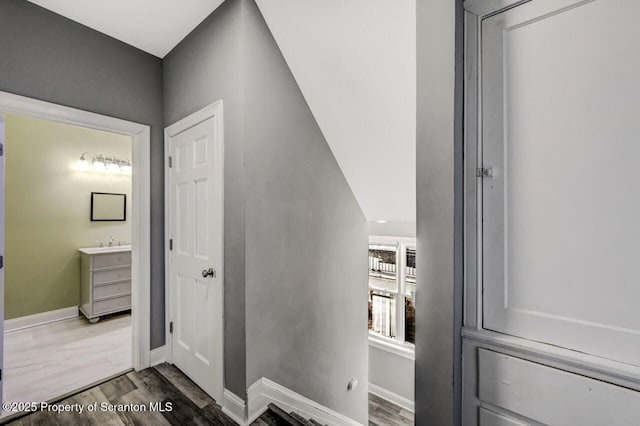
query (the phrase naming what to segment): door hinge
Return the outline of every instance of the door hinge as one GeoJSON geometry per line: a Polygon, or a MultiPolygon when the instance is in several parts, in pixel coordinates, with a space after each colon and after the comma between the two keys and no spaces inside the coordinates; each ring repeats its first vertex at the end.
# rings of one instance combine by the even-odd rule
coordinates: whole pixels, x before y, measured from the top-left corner
{"type": "Polygon", "coordinates": [[[168,159],[168,167],[171,168],[172,168],[172,156],[169,156],[168,159]]]}
{"type": "Polygon", "coordinates": [[[3,156],[4,154],[4,144],[2,143],[0,143],[0,156],[3,156]]]}
{"type": "Polygon", "coordinates": [[[479,177],[486,177],[493,178],[494,176],[494,172],[493,167],[481,167],[476,169],[476,176],[479,177]]]}
{"type": "Polygon", "coordinates": [[[1,270],[4,266],[4,256],[2,255],[0,255],[0,268],[1,270]]]}
{"type": "Polygon", "coordinates": [[[169,325],[169,333],[173,333],[173,321],[171,321],[169,325]]]}
{"type": "Polygon", "coordinates": [[[170,239],[169,242],[169,250],[172,251],[173,249],[173,239],[170,239]]]}

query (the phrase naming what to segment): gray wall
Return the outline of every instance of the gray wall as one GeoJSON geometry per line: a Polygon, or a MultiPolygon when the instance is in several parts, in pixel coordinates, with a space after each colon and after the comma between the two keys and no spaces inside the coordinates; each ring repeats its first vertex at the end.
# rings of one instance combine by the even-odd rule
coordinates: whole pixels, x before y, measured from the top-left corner
{"type": "Polygon", "coordinates": [[[225,197],[224,214],[225,250],[224,307],[225,322],[224,329],[225,387],[244,399],[246,391],[245,300],[245,229],[243,136],[242,119],[243,115],[242,94],[242,41],[241,2],[228,0],[224,3],[164,58],[164,108],[165,124],[169,125],[219,99],[223,99],[225,135],[225,180],[224,185],[225,197]]]}
{"type": "Polygon", "coordinates": [[[414,401],[415,395],[415,361],[388,351],[369,345],[369,383],[373,384],[399,395],[411,401],[414,401]]]}
{"type": "Polygon", "coordinates": [[[365,424],[368,419],[367,396],[368,371],[367,292],[367,253],[368,233],[366,220],[287,65],[254,2],[245,0],[244,22],[245,102],[246,218],[246,305],[247,331],[247,385],[264,376],[326,406],[365,424]],[[347,392],[347,384],[353,376],[361,383],[355,390],[347,392]]]}
{"type": "Polygon", "coordinates": [[[461,310],[461,259],[460,218],[461,204],[456,201],[457,194],[461,195],[459,178],[461,173],[460,92],[456,93],[461,75],[456,75],[456,63],[461,66],[460,35],[456,38],[456,22],[461,2],[452,0],[435,0],[428,2],[417,1],[417,255],[416,360],[416,425],[451,425],[460,423],[460,352],[459,341],[461,310]]]}
{"type": "Polygon", "coordinates": [[[263,376],[364,423],[367,419],[367,328],[366,323],[367,253],[367,223],[280,52],[254,2],[250,0],[228,0],[164,59],[165,122],[169,125],[219,98],[224,100],[225,127],[225,387],[244,398],[246,387],[263,376]],[[357,377],[361,386],[347,394],[346,386],[351,377],[357,377]]]}
{"type": "Polygon", "coordinates": [[[0,90],[93,112],[150,125],[151,131],[151,348],[164,344],[164,205],[162,90],[162,69],[160,59],[23,0],[1,0],[0,5],[0,90]]]}

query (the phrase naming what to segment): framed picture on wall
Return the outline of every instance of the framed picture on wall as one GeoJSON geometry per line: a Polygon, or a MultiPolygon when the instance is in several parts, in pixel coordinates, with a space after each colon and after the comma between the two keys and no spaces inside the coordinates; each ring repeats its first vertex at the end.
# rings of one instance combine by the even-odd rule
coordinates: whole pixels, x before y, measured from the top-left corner
{"type": "Polygon", "coordinates": [[[91,192],[91,221],[126,221],[126,194],[95,192],[91,192]]]}

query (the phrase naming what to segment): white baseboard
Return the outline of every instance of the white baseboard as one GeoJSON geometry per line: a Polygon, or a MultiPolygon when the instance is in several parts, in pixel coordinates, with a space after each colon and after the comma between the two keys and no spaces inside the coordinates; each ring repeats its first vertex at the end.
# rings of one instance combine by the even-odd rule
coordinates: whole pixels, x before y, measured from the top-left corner
{"type": "Polygon", "coordinates": [[[150,351],[150,357],[149,359],[150,363],[150,367],[152,367],[165,362],[167,361],[167,352],[166,354],[167,349],[166,345],[164,345],[150,351]]]}
{"type": "Polygon", "coordinates": [[[415,413],[415,402],[400,395],[383,388],[374,384],[369,383],[369,392],[392,403],[401,407],[408,411],[415,413]]]}
{"type": "Polygon", "coordinates": [[[68,319],[75,318],[79,315],[78,306],[71,306],[71,307],[54,310],[31,315],[16,318],[7,320],[4,321],[4,333],[20,330],[45,324],[64,320],[68,319]]]}
{"type": "Polygon", "coordinates": [[[250,424],[258,418],[268,407],[268,403],[273,403],[282,409],[288,412],[295,412],[303,417],[313,419],[323,424],[344,426],[349,425],[360,425],[355,420],[351,419],[297,393],[266,378],[261,378],[254,383],[248,390],[248,420],[247,424],[250,424]]]}
{"type": "Polygon", "coordinates": [[[222,406],[222,411],[237,423],[242,426],[247,425],[246,404],[244,400],[233,393],[227,389],[224,389],[224,400],[222,406]]]}

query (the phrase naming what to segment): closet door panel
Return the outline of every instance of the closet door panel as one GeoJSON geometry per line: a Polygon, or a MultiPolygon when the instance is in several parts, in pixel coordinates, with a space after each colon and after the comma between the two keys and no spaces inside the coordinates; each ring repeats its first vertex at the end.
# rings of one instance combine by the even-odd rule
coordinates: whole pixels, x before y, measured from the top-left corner
{"type": "Polygon", "coordinates": [[[483,328],[572,349],[640,366],[640,179],[638,172],[640,160],[640,31],[640,2],[629,0],[599,0],[584,2],[535,0],[482,21],[482,166],[493,172],[483,178],[482,201],[483,328]]]}

